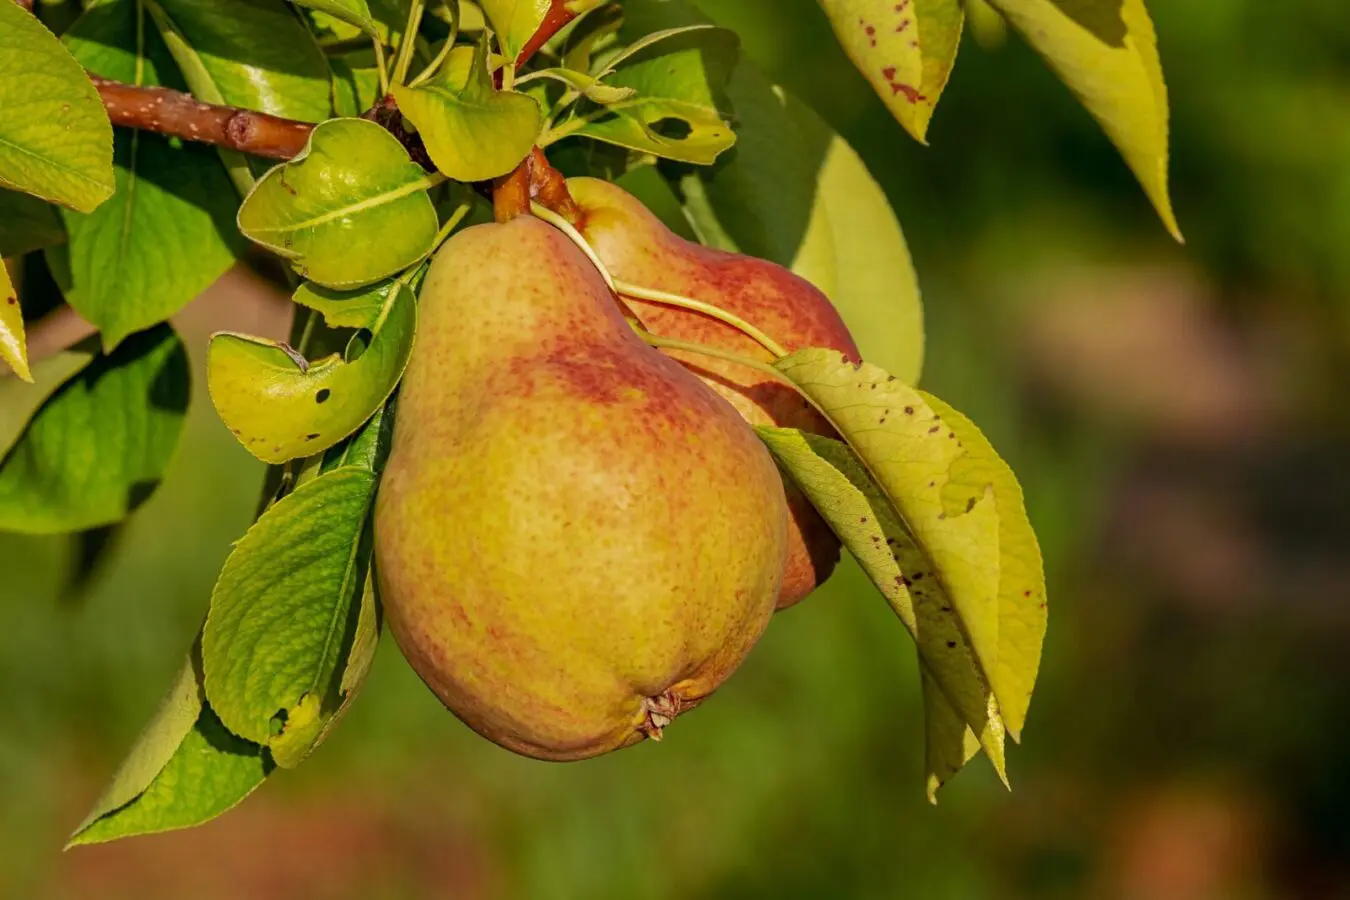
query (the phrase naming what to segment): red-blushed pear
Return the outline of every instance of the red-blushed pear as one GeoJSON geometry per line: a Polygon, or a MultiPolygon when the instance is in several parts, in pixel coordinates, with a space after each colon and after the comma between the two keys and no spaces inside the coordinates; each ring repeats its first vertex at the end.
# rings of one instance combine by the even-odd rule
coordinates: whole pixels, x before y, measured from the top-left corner
{"type": "MultiPolygon", "coordinates": [[[[780,266],[765,260],[703,247],[675,235],[637,199],[615,185],[597,179],[573,178],[566,183],[581,213],[577,226],[613,275],[625,282],[702,301],[732,313],[753,325],[791,352],[808,347],[835,348],[857,361],[859,352],[845,325],[827,297],[809,283],[780,266]]],[[[680,351],[670,351],[754,424],[797,428],[825,435],[834,435],[828,423],[792,389],[763,372],[733,362],[680,351]]],[[[790,485],[787,492],[791,518],[788,559],[778,608],[797,603],[828,577],[840,557],[838,540],[802,494],[790,485]]],[[[657,335],[708,345],[759,360],[772,361],[769,351],[734,327],[697,311],[625,297],[625,302],[648,330],[657,335]]]]}
{"type": "Polygon", "coordinates": [[[741,663],[773,615],[786,553],[788,515],[781,481],[769,454],[735,410],[674,361],[647,346],[632,330],[594,265],[562,232],[524,215],[505,224],[478,225],[452,237],[432,262],[421,293],[417,342],[401,387],[393,444],[375,507],[376,569],[387,622],[411,666],[454,713],[486,738],[524,755],[558,761],[595,756],[659,734],[673,717],[708,697],[741,663]]]}

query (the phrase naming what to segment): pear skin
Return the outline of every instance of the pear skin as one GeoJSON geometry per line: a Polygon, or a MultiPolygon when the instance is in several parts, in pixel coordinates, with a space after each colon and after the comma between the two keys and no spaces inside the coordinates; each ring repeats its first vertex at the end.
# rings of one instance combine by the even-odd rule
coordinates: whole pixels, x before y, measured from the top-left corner
{"type": "MultiPolygon", "coordinates": [[[[791,353],[809,347],[834,348],[857,362],[859,352],[842,319],[825,295],[808,282],[772,262],[700,246],[675,235],[637,199],[612,183],[590,178],[569,178],[568,188],[583,214],[578,227],[616,279],[710,303],[757,326],[791,353]]],[[[726,361],[672,350],[672,354],[733,405],[750,424],[796,428],[833,437],[831,426],[792,389],[755,369],[726,361]]],[[[798,603],[830,575],[839,558],[839,541],[797,488],[787,486],[790,518],[788,557],[778,609],[798,603]]],[[[765,362],[773,359],[762,346],[733,327],[698,312],[625,297],[625,302],[646,328],[654,334],[712,346],[765,362]]]]}
{"type": "Polygon", "coordinates": [[[660,734],[672,718],[706,698],[735,670],[759,638],[775,608],[786,553],[788,517],[782,482],[768,453],[734,409],[681,366],[648,346],[634,333],[594,266],[564,234],[524,215],[508,223],[475,226],[452,237],[433,260],[421,293],[418,340],[402,384],[392,448],[376,503],[376,567],[386,620],[410,664],[447,707],[480,734],[507,748],[539,759],[570,760],[595,756],[660,734]]]}

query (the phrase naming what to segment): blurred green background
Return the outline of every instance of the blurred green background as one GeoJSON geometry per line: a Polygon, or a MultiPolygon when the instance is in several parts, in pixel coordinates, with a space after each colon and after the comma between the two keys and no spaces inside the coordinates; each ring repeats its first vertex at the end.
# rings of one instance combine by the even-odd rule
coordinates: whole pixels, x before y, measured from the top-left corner
{"type": "MultiPolygon", "coordinates": [[[[656,744],[569,766],[525,761],[480,740],[439,707],[386,640],[363,696],[326,746],[300,770],[276,776],[237,810],[195,831],[59,852],[155,706],[197,628],[219,565],[251,517],[261,470],[214,419],[199,376],[193,420],[168,481],[120,538],[119,552],[78,602],[65,589],[73,549],[66,540],[0,537],[0,897],[225,898],[1137,898],[1141,900],[1350,897],[1350,774],[1343,769],[1350,729],[1350,432],[1344,399],[1350,352],[1350,19],[1341,0],[1152,2],[1173,103],[1173,190],[1188,246],[1172,244],[1112,148],[1062,86],[1016,38],[985,48],[968,36],[925,149],[907,138],[844,60],[812,0],[705,0],[742,32],[749,55],[828,118],[861,152],[903,219],[925,291],[930,337],[924,385],[977,420],[1021,476],[1046,557],[1053,618],[1024,746],[1010,752],[1011,794],[981,761],[953,781],[935,808],[923,801],[921,713],[913,651],[903,628],[851,568],[802,606],[778,617],[749,662],[717,697],[656,744]]],[[[191,310],[179,323],[199,353],[209,320],[191,310]]]]}

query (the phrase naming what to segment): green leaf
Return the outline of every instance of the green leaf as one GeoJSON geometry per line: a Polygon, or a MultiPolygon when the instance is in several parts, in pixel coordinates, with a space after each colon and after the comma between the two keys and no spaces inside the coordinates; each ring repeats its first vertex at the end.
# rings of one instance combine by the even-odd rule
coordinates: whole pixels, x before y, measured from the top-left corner
{"type": "Polygon", "coordinates": [[[87,365],[95,356],[91,341],[85,341],[79,348],[60,352],[31,363],[30,367],[33,383],[27,383],[15,378],[0,377],[0,453],[13,446],[37,411],[58,388],[87,365]]]}
{"type": "Polygon", "coordinates": [[[528,76],[517,80],[517,88],[524,82],[540,79],[547,79],[558,82],[574,92],[597,104],[608,105],[632,98],[636,94],[633,89],[608,86],[596,77],[566,68],[545,68],[532,71],[528,76]]]}
{"type": "Polygon", "coordinates": [[[216,584],[202,642],[206,695],[232,733],[270,747],[279,765],[293,766],[303,758],[323,731],[326,720],[341,706],[340,671],[358,632],[371,546],[367,524],[377,482],[374,471],[347,465],[303,485],[270,508],[235,546],[216,584]]]}
{"type": "Polygon", "coordinates": [[[209,390],[220,417],[250,452],[266,462],[277,463],[321,453],[358,429],[383,404],[397,384],[411,352],[416,324],[416,303],[407,288],[392,291],[381,320],[372,323],[373,337],[361,356],[350,362],[335,354],[307,364],[293,350],[275,342],[233,333],[216,334],[209,345],[207,365],[209,390]]]}
{"type": "Polygon", "coordinates": [[[0,4],[0,187],[13,188],[80,211],[91,211],[113,194],[112,149],[112,128],[97,92],[77,62],[50,31],[31,14],[11,2],[0,4]]]}
{"type": "Polygon", "coordinates": [[[618,66],[613,71],[601,70],[608,86],[633,90],[631,98],[581,112],[553,126],[540,141],[542,146],[574,134],[679,161],[707,165],[735,143],[736,137],[726,119],[725,87],[738,54],[736,34],[725,29],[697,26],[656,33],[632,55],[622,55],[610,64],[618,66]]]}
{"type": "Polygon", "coordinates": [[[439,222],[427,191],[439,178],[427,175],[410,157],[395,137],[374,122],[358,119],[336,119],[321,124],[311,134],[304,150],[293,160],[271,169],[244,201],[237,217],[240,230],[250,239],[288,259],[303,277],[333,289],[353,288],[378,281],[411,266],[432,250],[439,222]]]}
{"type": "Polygon", "coordinates": [[[14,191],[0,189],[0,258],[22,256],[30,252],[63,243],[67,239],[55,207],[36,197],[14,191]]]}
{"type": "Polygon", "coordinates": [[[925,141],[928,124],[954,64],[962,30],[964,15],[961,0],[819,0],[830,20],[839,41],[859,72],[867,79],[901,125],[920,142],[925,141]]]}
{"type": "Polygon", "coordinates": [[[329,62],[333,72],[334,104],[337,115],[343,117],[357,117],[366,110],[371,109],[380,98],[379,72],[374,63],[374,53],[365,50],[338,57],[330,57],[329,62]]]}
{"type": "Polygon", "coordinates": [[[127,338],[111,354],[100,355],[47,399],[0,463],[0,529],[30,533],[56,533],[86,529],[119,521],[147,499],[161,478],[175,450],[189,399],[189,373],[186,353],[172,329],[163,325],[127,338]]]}
{"type": "MultiPolygon", "coordinates": [[[[950,569],[936,563],[931,547],[921,545],[902,518],[896,506],[847,444],[792,429],[756,428],[782,468],[818,510],[879,590],[915,639],[923,670],[932,676],[963,722],[972,724],[1001,778],[1006,781],[1004,754],[1004,726],[986,673],[969,636],[974,625],[947,587],[950,569]]],[[[902,408],[897,408],[897,423],[907,418],[902,408]]],[[[946,439],[945,434],[927,439],[929,443],[946,439]]]]}
{"type": "Polygon", "coordinates": [[[1002,460],[987,439],[968,418],[934,396],[920,393],[956,437],[966,452],[954,462],[944,496],[949,505],[961,506],[991,485],[999,515],[999,570],[997,662],[993,682],[1002,688],[998,699],[1009,733],[1019,741],[1037,675],[1047,623],[1046,585],[1039,546],[1026,511],[1022,490],[1011,468],[1002,460]]]}
{"type": "Polygon", "coordinates": [[[455,47],[436,76],[422,87],[410,88],[395,85],[391,90],[401,112],[417,129],[439,171],[460,182],[482,181],[508,173],[531,151],[541,129],[541,112],[535,100],[518,92],[495,90],[487,64],[486,41],[475,50],[468,47],[455,47]]]}
{"type": "Polygon", "coordinates": [[[98,843],[135,835],[154,833],[200,824],[230,809],[245,798],[274,768],[260,747],[231,735],[204,701],[198,663],[190,657],[151,722],[142,733],[108,788],[83,823],[74,832],[67,846],[98,843]]]}
{"type": "Polygon", "coordinates": [[[513,62],[542,24],[551,6],[551,0],[480,0],[479,5],[496,34],[504,55],[513,62]]]}
{"type": "Polygon", "coordinates": [[[1157,48],[1154,27],[1143,0],[990,0],[991,5],[1005,16],[1075,94],[1121,152],[1174,238],[1182,240],[1168,191],[1168,98],[1157,48]]]}
{"type": "Polygon", "coordinates": [[[30,383],[34,380],[28,365],[23,318],[16,291],[11,281],[7,267],[0,260],[0,359],[7,363],[16,375],[23,380],[30,383]]]}
{"type": "Polygon", "coordinates": [[[292,0],[297,4],[322,12],[355,26],[371,36],[378,36],[378,30],[370,8],[366,0],[292,0]]]}
{"type": "MultiPolygon", "coordinates": [[[[105,348],[112,348],[127,335],[167,319],[212,284],[234,263],[235,255],[225,236],[233,233],[234,192],[215,152],[194,144],[176,148],[164,137],[138,131],[123,131],[115,139],[117,193],[92,214],[63,213],[69,236],[71,287],[66,296],[70,304],[101,331],[105,348]]],[[[74,25],[65,38],[76,59],[90,71],[128,84],[166,85],[164,73],[173,73],[173,64],[159,38],[137,21],[144,14],[133,0],[120,0],[89,9],[74,25]]]]}
{"type": "Polygon", "coordinates": [[[319,312],[330,327],[356,329],[371,328],[381,315],[400,286],[399,282],[392,279],[353,291],[338,291],[308,282],[302,283],[293,296],[293,301],[301,305],[319,312]]]}
{"type": "Polygon", "coordinates": [[[197,0],[145,0],[194,94],[207,102],[224,103],[309,122],[320,122],[331,114],[330,70],[313,36],[284,0],[215,0],[206,4],[197,0]]]}

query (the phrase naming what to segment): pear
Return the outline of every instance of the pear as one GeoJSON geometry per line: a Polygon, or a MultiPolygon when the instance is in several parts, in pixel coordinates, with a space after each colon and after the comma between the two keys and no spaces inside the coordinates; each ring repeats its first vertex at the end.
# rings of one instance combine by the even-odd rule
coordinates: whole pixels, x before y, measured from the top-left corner
{"type": "MultiPolygon", "coordinates": [[[[572,178],[566,183],[580,210],[578,228],[616,279],[710,303],[755,325],[791,352],[809,347],[834,348],[857,362],[859,352],[842,319],[825,295],[808,282],[772,262],[700,246],[675,235],[637,199],[612,183],[590,178],[572,178]]],[[[797,428],[828,436],[835,436],[829,424],[791,388],[756,369],[734,363],[676,351],[672,353],[733,405],[750,424],[797,428]]],[[[804,496],[793,486],[787,487],[791,520],[788,557],[778,609],[795,605],[830,575],[839,557],[839,541],[804,496]]],[[[709,345],[763,361],[773,359],[762,346],[733,327],[698,312],[625,297],[625,302],[645,327],[654,334],[709,345]]]]}
{"type": "Polygon", "coordinates": [[[436,695],[471,728],[505,748],[539,759],[570,760],[598,755],[660,734],[673,717],[704,700],[737,668],[767,626],[780,587],[788,529],[784,492],[772,459],[736,411],[681,366],[640,341],[590,260],[560,230],[524,215],[505,224],[476,225],[452,237],[432,262],[421,293],[417,342],[402,385],[391,452],[378,495],[375,516],[376,570],[387,622],[409,662],[436,695]]]}

